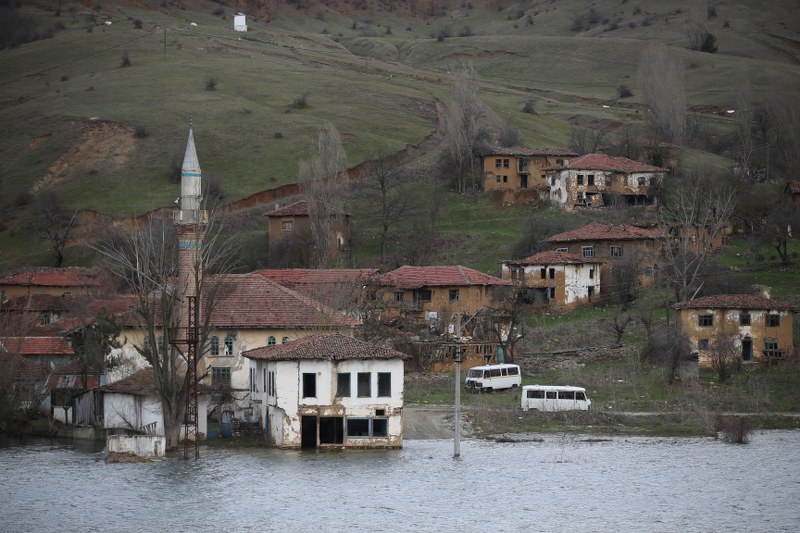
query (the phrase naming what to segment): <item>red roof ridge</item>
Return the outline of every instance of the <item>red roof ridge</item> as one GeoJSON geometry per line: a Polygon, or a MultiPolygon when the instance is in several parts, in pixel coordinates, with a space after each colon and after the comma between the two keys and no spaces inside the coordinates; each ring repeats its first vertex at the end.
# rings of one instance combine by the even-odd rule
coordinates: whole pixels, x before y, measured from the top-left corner
{"type": "Polygon", "coordinates": [[[793,305],[765,297],[751,294],[719,294],[705,296],[677,303],[671,306],[676,309],[703,308],[728,308],[747,309],[776,310],[794,310],[793,305]]]}

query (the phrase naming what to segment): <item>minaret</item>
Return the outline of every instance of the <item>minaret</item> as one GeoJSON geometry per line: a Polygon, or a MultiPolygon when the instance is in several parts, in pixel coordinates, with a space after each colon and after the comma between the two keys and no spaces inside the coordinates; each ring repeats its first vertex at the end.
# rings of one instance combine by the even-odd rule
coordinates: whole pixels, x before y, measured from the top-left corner
{"type": "Polygon", "coordinates": [[[197,296],[196,289],[199,279],[195,279],[195,273],[202,276],[202,245],[207,224],[207,212],[201,209],[202,194],[201,171],[195,147],[191,122],[185,152],[181,175],[181,188],[179,202],[180,210],[176,213],[175,222],[179,246],[178,269],[178,284],[177,289],[183,301],[188,296],[197,296]]]}

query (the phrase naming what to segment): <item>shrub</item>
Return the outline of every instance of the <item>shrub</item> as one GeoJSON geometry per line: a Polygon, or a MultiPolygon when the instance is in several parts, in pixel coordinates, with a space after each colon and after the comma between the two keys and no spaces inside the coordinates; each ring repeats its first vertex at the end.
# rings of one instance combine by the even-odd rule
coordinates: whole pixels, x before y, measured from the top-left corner
{"type": "Polygon", "coordinates": [[[142,29],[143,25],[142,21],[139,19],[135,19],[132,24],[135,29],[142,29]]]}
{"type": "Polygon", "coordinates": [[[273,135],[274,138],[277,139],[282,139],[284,136],[282,132],[278,131],[276,131],[273,135]]]}
{"type": "Polygon", "coordinates": [[[725,442],[740,444],[744,444],[748,442],[752,432],[749,421],[746,417],[738,416],[725,416],[717,413],[714,422],[714,431],[716,435],[720,435],[725,442]]]}
{"type": "Polygon", "coordinates": [[[310,106],[307,99],[307,94],[303,94],[293,100],[292,104],[290,104],[290,108],[295,109],[306,109],[310,106]]]}
{"type": "Polygon", "coordinates": [[[120,67],[122,68],[131,66],[131,62],[130,57],[127,51],[123,51],[121,58],[121,63],[120,67]]]}
{"type": "Polygon", "coordinates": [[[26,191],[20,193],[14,198],[13,203],[14,207],[23,207],[32,203],[34,198],[32,193],[26,191]]]}
{"type": "Polygon", "coordinates": [[[69,80],[69,77],[66,75],[62,75],[60,79],[61,82],[64,82],[69,80]]]}
{"type": "Polygon", "coordinates": [[[217,16],[225,15],[224,14],[224,9],[220,7],[219,8],[215,8],[212,12],[212,15],[217,16]]]}
{"type": "Polygon", "coordinates": [[[218,82],[217,82],[216,78],[210,77],[206,80],[205,89],[207,91],[216,91],[218,82]]]}
{"type": "Polygon", "coordinates": [[[708,33],[706,34],[700,49],[701,52],[716,53],[718,49],[716,42],[716,38],[713,33],[708,33]]]}
{"type": "Polygon", "coordinates": [[[627,85],[623,84],[618,86],[617,90],[618,98],[628,98],[633,96],[633,94],[631,90],[627,85]]]}
{"type": "Polygon", "coordinates": [[[137,125],[134,130],[134,135],[133,133],[134,138],[139,138],[137,139],[145,138],[149,136],[149,134],[144,126],[140,125],[137,125]]]}
{"type": "Polygon", "coordinates": [[[530,114],[536,114],[535,107],[536,102],[534,98],[529,98],[525,103],[522,109],[522,112],[530,114]]]}

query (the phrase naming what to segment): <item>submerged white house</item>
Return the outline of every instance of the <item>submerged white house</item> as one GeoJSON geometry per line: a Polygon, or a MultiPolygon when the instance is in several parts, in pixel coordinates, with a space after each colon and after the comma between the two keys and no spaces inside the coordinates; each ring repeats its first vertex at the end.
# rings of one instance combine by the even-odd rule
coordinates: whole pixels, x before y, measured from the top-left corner
{"type": "Polygon", "coordinates": [[[281,448],[339,447],[344,448],[402,448],[403,373],[406,354],[337,333],[324,333],[301,338],[287,344],[268,346],[247,351],[242,354],[250,359],[251,395],[261,407],[261,421],[270,443],[281,448]]]}

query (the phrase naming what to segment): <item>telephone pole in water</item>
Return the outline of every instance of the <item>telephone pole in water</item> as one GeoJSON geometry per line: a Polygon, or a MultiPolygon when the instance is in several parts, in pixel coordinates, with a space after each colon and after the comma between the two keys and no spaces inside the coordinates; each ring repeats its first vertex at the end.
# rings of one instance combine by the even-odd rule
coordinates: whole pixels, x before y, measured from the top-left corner
{"type": "Polygon", "coordinates": [[[455,395],[454,434],[454,458],[460,458],[460,407],[461,377],[462,348],[460,343],[461,335],[461,318],[459,314],[457,321],[455,335],[456,333],[456,344],[454,357],[455,367],[455,395]]]}

